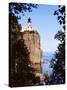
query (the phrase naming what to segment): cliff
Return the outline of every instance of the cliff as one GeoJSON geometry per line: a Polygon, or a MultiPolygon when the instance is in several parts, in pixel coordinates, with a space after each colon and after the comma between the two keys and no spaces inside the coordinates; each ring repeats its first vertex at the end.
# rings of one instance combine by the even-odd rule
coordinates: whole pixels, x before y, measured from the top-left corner
{"type": "Polygon", "coordinates": [[[36,31],[23,31],[25,32],[21,32],[22,36],[27,47],[30,54],[30,59],[32,62],[35,69],[36,67],[36,69],[39,73],[41,70],[41,55],[40,42],[40,37],[38,32],[36,31]]]}

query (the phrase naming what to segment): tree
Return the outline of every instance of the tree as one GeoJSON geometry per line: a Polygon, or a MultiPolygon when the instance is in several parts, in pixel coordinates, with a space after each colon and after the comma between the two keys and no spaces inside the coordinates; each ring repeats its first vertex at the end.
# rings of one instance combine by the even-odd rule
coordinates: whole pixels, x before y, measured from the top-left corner
{"type": "Polygon", "coordinates": [[[53,73],[51,77],[51,80],[47,82],[49,83],[47,84],[64,84],[65,82],[65,6],[58,6],[58,11],[57,9],[54,13],[54,15],[57,15],[57,18],[61,27],[61,31],[60,29],[55,36],[55,39],[59,40],[59,44],[55,53],[54,58],[53,58],[51,63],[53,68],[53,73]]]}
{"type": "Polygon", "coordinates": [[[9,15],[14,16],[15,16],[19,15],[20,16],[19,14],[22,13],[20,14],[24,15],[24,13],[28,11],[31,12],[32,12],[32,8],[37,8],[38,5],[37,4],[33,4],[29,3],[30,4],[24,3],[18,3],[13,2],[9,3],[9,15]]]}
{"type": "Polygon", "coordinates": [[[16,28],[17,27],[20,31],[21,25],[17,25],[19,24],[18,22],[19,18],[20,20],[21,18],[20,14],[24,15],[25,13],[25,12],[29,11],[27,12],[32,12],[33,7],[34,8],[37,8],[39,6],[37,4],[25,3],[18,3],[13,2],[9,3],[9,20],[10,26],[9,24],[9,29],[14,28],[16,28]]]}
{"type": "Polygon", "coordinates": [[[19,86],[32,85],[32,80],[35,76],[34,75],[34,68],[32,67],[32,63],[29,58],[29,53],[27,48],[25,44],[24,45],[24,40],[23,39],[19,39],[17,42],[12,45],[12,61],[15,62],[11,64],[13,65],[14,63],[14,68],[13,69],[14,71],[12,79],[12,83],[10,83],[14,86],[19,86]]]}
{"type": "Polygon", "coordinates": [[[31,7],[32,9],[32,7],[34,8],[37,6],[33,4],[28,4],[22,3],[24,4],[20,3],[9,3],[9,37],[10,39],[9,43],[10,51],[9,56],[10,54],[10,58],[9,65],[10,63],[9,68],[10,68],[9,71],[10,69],[9,73],[10,71],[9,80],[9,86],[21,86],[28,85],[32,85],[33,82],[32,81],[34,78],[35,80],[34,69],[32,66],[32,63],[29,58],[29,52],[20,33],[21,26],[18,22],[19,15],[20,13],[24,14],[25,11],[32,11],[31,7]]]}

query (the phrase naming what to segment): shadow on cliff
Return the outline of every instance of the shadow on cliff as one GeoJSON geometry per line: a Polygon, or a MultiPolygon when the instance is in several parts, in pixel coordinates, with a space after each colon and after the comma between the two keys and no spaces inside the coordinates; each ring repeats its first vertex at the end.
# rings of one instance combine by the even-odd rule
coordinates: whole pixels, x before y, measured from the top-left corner
{"type": "MultiPolygon", "coordinates": [[[[29,52],[25,43],[24,44],[24,39],[23,39],[18,31],[16,33],[15,31],[11,33],[13,37],[11,40],[12,40],[11,45],[11,56],[10,67],[11,65],[10,70],[10,79],[9,83],[11,87],[26,86],[30,86],[35,85],[36,82],[39,82],[39,78],[36,78],[34,72],[35,72],[35,68],[34,70],[33,65],[31,61],[30,62],[30,57],[29,56],[30,52],[29,52]]],[[[33,32],[34,34],[34,31],[33,32]]]]}

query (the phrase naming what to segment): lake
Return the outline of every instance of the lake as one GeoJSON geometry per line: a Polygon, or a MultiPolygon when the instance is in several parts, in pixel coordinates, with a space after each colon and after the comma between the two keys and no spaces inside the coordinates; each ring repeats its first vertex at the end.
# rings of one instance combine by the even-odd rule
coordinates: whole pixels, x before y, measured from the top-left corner
{"type": "Polygon", "coordinates": [[[44,52],[43,55],[43,59],[45,63],[44,63],[42,67],[42,71],[43,73],[47,73],[49,75],[53,74],[52,73],[52,68],[50,66],[51,59],[53,58],[54,54],[53,52],[44,52]]]}

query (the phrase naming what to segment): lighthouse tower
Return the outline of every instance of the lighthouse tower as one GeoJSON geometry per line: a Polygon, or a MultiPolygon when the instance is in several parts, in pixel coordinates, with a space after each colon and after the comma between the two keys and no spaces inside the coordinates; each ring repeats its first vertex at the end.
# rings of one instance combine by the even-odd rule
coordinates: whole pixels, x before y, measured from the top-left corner
{"type": "Polygon", "coordinates": [[[25,27],[24,26],[20,32],[28,31],[32,31],[32,23],[31,18],[28,18],[27,25],[25,27]]]}
{"type": "Polygon", "coordinates": [[[32,31],[32,22],[30,18],[29,18],[27,22],[27,29],[28,31],[32,31]]]}

